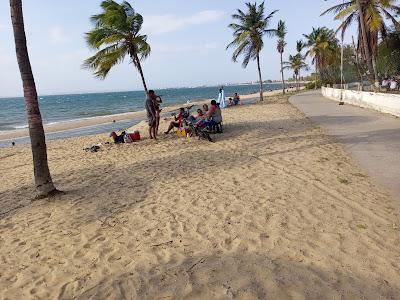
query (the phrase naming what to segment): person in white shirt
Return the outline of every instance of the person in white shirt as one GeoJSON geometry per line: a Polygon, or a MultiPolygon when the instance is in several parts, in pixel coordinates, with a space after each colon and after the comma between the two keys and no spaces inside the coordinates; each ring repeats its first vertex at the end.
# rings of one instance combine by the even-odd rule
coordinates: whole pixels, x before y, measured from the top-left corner
{"type": "Polygon", "coordinates": [[[387,88],[389,84],[389,80],[386,78],[385,77],[382,81],[381,86],[383,88],[387,88]]]}
{"type": "Polygon", "coordinates": [[[392,90],[396,90],[397,88],[397,83],[395,79],[392,79],[390,83],[390,89],[392,90]]]}

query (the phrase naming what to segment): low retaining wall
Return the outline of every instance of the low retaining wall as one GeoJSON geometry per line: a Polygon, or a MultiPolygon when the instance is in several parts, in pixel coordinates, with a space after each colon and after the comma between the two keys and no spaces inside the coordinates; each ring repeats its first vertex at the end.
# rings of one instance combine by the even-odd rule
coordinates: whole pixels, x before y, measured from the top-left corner
{"type": "MultiPolygon", "coordinates": [[[[400,117],[400,95],[379,93],[368,92],[364,92],[351,90],[343,90],[342,102],[361,107],[373,109],[381,112],[390,114],[395,116],[400,117]]],[[[339,101],[341,100],[341,89],[322,87],[322,93],[324,97],[334,100],[339,101]]]]}

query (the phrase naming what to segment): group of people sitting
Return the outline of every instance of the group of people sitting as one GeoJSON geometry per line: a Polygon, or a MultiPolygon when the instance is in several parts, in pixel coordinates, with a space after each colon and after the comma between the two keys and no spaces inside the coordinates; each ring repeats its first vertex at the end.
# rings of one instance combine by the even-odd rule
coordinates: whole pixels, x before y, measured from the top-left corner
{"type": "Polygon", "coordinates": [[[390,78],[392,79],[386,78],[382,79],[381,88],[385,89],[389,91],[395,91],[399,90],[399,84],[395,78],[390,78]]]}
{"type": "Polygon", "coordinates": [[[174,119],[170,123],[168,128],[165,134],[169,134],[173,128],[182,128],[184,124],[183,123],[185,119],[189,121],[198,127],[212,127],[221,124],[222,120],[222,115],[220,107],[216,100],[212,100],[210,107],[206,104],[202,105],[202,109],[197,109],[197,116],[191,116],[186,113],[184,108],[180,108],[179,114],[174,116],[174,119]]]}
{"type": "Polygon", "coordinates": [[[240,95],[239,97],[238,93],[235,93],[233,97],[234,98],[229,98],[229,104],[227,105],[231,106],[235,106],[241,104],[240,95]]]}

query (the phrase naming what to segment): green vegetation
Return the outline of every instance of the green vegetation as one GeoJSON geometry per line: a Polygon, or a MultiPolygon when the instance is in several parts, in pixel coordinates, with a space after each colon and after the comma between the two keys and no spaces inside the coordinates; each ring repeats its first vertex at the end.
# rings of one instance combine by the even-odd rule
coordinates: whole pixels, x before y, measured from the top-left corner
{"type": "Polygon", "coordinates": [[[338,57],[337,55],[339,47],[338,45],[338,41],[333,30],[329,29],[325,27],[320,27],[318,28],[314,28],[310,34],[304,35],[305,39],[306,37],[305,48],[309,50],[306,52],[306,56],[310,56],[312,58],[312,62],[315,66],[315,81],[317,81],[317,76],[321,74],[325,69],[334,64],[338,62],[338,57]]]}
{"type": "Polygon", "coordinates": [[[299,53],[295,55],[289,55],[289,61],[283,63],[284,65],[283,69],[289,69],[293,70],[294,75],[295,79],[296,82],[297,90],[299,89],[299,78],[300,70],[307,70],[308,68],[307,64],[305,63],[304,58],[301,54],[302,53],[299,53]]]}
{"type": "Polygon", "coordinates": [[[341,183],[346,185],[350,184],[350,181],[346,179],[338,177],[338,181],[341,183]]]}
{"type": "Polygon", "coordinates": [[[335,20],[343,20],[337,31],[341,31],[343,37],[350,24],[356,22],[359,30],[358,41],[358,50],[367,66],[369,71],[369,76],[371,83],[377,84],[379,80],[378,75],[378,70],[376,65],[378,53],[379,35],[380,33],[384,40],[386,35],[387,27],[385,23],[385,18],[390,20],[393,25],[399,30],[400,26],[399,22],[395,19],[395,14],[400,12],[400,7],[396,5],[396,0],[352,0],[334,6],[322,13],[322,15],[329,13],[335,13],[335,20]]]}
{"type": "Polygon", "coordinates": [[[400,74],[400,31],[393,31],[388,33],[385,39],[379,44],[378,49],[378,57],[377,64],[378,72],[384,77],[390,77],[395,75],[400,74]]]}
{"type": "Polygon", "coordinates": [[[232,57],[233,62],[237,62],[239,56],[243,56],[242,65],[245,69],[251,60],[256,60],[258,69],[260,88],[260,101],[263,101],[263,83],[260,64],[260,53],[264,46],[263,38],[266,35],[271,37],[276,35],[276,29],[269,29],[270,22],[276,11],[272,12],[266,16],[265,11],[264,2],[258,5],[256,3],[246,3],[247,11],[245,12],[239,9],[237,10],[237,14],[233,14],[232,17],[238,23],[231,23],[229,26],[233,31],[234,40],[226,47],[228,48],[235,47],[232,57]]]}
{"type": "Polygon", "coordinates": [[[136,13],[132,6],[126,1],[119,4],[112,0],[106,0],[101,3],[102,13],[92,16],[91,20],[95,27],[85,35],[88,46],[98,51],[95,55],[85,60],[83,66],[95,71],[95,76],[104,79],[107,75],[112,67],[124,60],[125,56],[129,56],[131,61],[140,73],[144,89],[147,95],[147,88],[143,72],[141,65],[141,61],[149,56],[151,51],[150,45],[147,42],[147,36],[140,34],[143,22],[143,18],[140,14],[136,13]]]}

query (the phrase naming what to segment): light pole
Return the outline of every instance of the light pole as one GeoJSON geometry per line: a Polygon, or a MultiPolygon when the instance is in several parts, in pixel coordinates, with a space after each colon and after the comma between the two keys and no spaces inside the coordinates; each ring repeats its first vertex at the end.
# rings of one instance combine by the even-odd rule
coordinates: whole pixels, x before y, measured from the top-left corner
{"type": "MultiPolygon", "coordinates": [[[[341,38],[341,95],[339,105],[344,105],[343,98],[344,80],[343,73],[343,69],[344,51],[344,31],[342,31],[341,38]]],[[[345,1],[343,0],[342,2],[344,5],[345,1]]]]}

